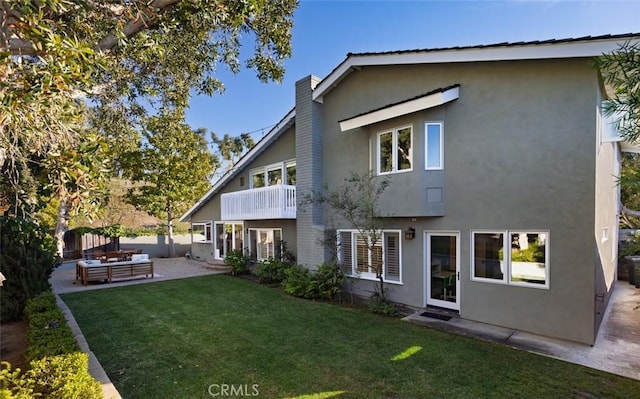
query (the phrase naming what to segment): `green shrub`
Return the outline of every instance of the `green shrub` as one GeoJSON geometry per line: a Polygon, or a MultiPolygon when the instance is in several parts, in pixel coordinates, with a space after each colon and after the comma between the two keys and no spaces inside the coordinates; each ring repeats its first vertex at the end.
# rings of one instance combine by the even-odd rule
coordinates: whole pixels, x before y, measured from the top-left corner
{"type": "Polygon", "coordinates": [[[57,356],[45,357],[41,359],[30,362],[31,369],[27,372],[27,376],[34,379],[35,391],[43,394],[43,397],[49,399],[69,399],[67,398],[99,399],[103,397],[101,386],[89,373],[88,368],[88,355],[81,352],[75,352],[57,356]]]}
{"type": "Polygon", "coordinates": [[[48,291],[29,301],[25,309],[28,322],[28,334],[27,357],[28,361],[40,359],[44,357],[60,355],[75,352],[79,350],[77,343],[67,323],[63,313],[57,306],[56,299],[52,292],[48,291]]]}
{"type": "Polygon", "coordinates": [[[634,235],[634,237],[627,241],[622,244],[619,250],[619,255],[618,255],[620,259],[626,256],[635,255],[640,255],[640,235],[634,235]]]}
{"type": "Polygon", "coordinates": [[[75,352],[62,355],[46,357],[30,362],[30,369],[23,373],[20,369],[11,370],[11,365],[7,362],[3,362],[0,371],[0,399],[29,399],[33,398],[58,399],[78,398],[87,399],[99,399],[103,398],[101,386],[88,372],[88,355],[80,352],[75,352]]]}
{"type": "Polygon", "coordinates": [[[88,372],[88,355],[79,352],[79,348],[62,312],[57,306],[56,299],[52,292],[48,291],[41,294],[27,303],[25,310],[28,321],[28,338],[27,357],[30,361],[30,369],[23,373],[18,369],[12,371],[10,364],[4,362],[0,371],[0,398],[22,399],[40,397],[48,399],[65,399],[70,398],[97,399],[102,398],[102,390],[100,385],[88,372]]]}
{"type": "Polygon", "coordinates": [[[290,267],[285,270],[285,277],[283,281],[283,285],[285,292],[291,295],[308,299],[319,299],[334,300],[338,299],[343,287],[345,281],[345,277],[341,269],[334,263],[326,262],[319,266],[315,272],[310,272],[306,267],[300,266],[294,266],[290,267]]]}
{"type": "Polygon", "coordinates": [[[255,268],[254,273],[257,276],[260,283],[272,284],[275,283],[281,283],[285,278],[285,271],[292,266],[285,262],[270,258],[270,259],[261,261],[255,268]]]}
{"type": "Polygon", "coordinates": [[[317,297],[321,299],[334,300],[339,300],[346,278],[341,268],[336,263],[330,262],[326,262],[319,266],[315,273],[314,272],[313,277],[317,282],[317,297]]]}
{"type": "Polygon", "coordinates": [[[18,217],[13,217],[6,215],[0,217],[0,271],[7,279],[0,290],[0,305],[1,323],[20,319],[23,315],[24,308],[28,300],[50,288],[48,281],[52,271],[60,262],[60,258],[56,254],[56,245],[54,240],[46,229],[29,220],[18,217]]]}
{"type": "Polygon", "coordinates": [[[241,250],[231,250],[224,258],[224,263],[232,267],[232,274],[235,275],[244,274],[249,271],[250,257],[241,250]]]}
{"type": "Polygon", "coordinates": [[[388,316],[398,316],[399,312],[395,305],[391,302],[382,298],[378,294],[374,294],[369,300],[368,305],[368,309],[373,313],[388,316]]]}
{"type": "Polygon", "coordinates": [[[30,399],[42,396],[39,394],[34,392],[35,386],[33,379],[26,377],[19,368],[12,370],[10,363],[3,361],[0,366],[0,398],[5,399],[30,399]]]}
{"type": "Polygon", "coordinates": [[[283,282],[284,291],[290,295],[303,298],[312,299],[317,297],[317,282],[312,277],[312,275],[307,268],[297,265],[298,266],[293,266],[285,270],[285,278],[283,282]]]}

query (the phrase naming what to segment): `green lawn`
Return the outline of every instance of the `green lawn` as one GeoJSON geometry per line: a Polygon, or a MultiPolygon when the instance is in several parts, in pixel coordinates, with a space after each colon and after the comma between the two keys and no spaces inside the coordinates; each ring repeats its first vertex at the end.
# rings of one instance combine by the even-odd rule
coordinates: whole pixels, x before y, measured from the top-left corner
{"type": "Polygon", "coordinates": [[[212,398],[207,389],[219,395],[222,383],[232,385],[248,396],[257,393],[260,398],[303,397],[308,398],[627,398],[640,396],[640,382],[505,347],[408,324],[397,319],[376,316],[364,310],[292,298],[279,290],[229,276],[216,275],[61,295],[76,318],[93,351],[124,398],[212,398]]]}

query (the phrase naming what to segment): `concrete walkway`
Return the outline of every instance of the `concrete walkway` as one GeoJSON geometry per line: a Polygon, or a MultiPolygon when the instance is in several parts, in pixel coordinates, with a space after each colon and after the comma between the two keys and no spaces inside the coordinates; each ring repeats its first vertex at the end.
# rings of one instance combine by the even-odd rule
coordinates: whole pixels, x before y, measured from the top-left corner
{"type": "Polygon", "coordinates": [[[68,262],[64,263],[54,270],[49,281],[55,294],[60,308],[64,314],[81,350],[89,355],[89,373],[102,384],[103,396],[106,399],[121,399],[120,394],[112,383],[96,357],[91,350],[82,332],[69,308],[59,296],[59,294],[97,289],[105,289],[123,286],[148,283],[213,274],[226,273],[229,269],[224,265],[214,265],[202,262],[180,258],[172,258],[168,259],[154,258],[154,278],[141,277],[121,280],[110,283],[90,283],[86,287],[75,280],[75,262],[68,262]]]}
{"type": "Polygon", "coordinates": [[[421,316],[422,310],[404,318],[403,320],[432,328],[503,344],[515,348],[581,365],[635,379],[640,381],[640,309],[635,309],[640,303],[640,290],[624,281],[617,281],[597,337],[596,343],[592,346],[540,336],[524,332],[466,320],[455,317],[447,321],[421,316]]]}

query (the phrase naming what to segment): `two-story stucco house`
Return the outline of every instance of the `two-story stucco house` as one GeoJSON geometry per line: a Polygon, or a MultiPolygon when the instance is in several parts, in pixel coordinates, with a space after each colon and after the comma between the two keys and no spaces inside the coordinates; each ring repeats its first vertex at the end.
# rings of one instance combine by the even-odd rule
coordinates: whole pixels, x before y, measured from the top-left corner
{"type": "Polygon", "coordinates": [[[352,273],[356,288],[362,295],[373,290],[373,275],[364,257],[383,264],[390,300],[419,308],[434,306],[455,310],[463,318],[589,344],[593,344],[616,277],[619,191],[615,180],[619,172],[621,144],[600,109],[608,95],[592,58],[616,49],[626,40],[640,40],[637,34],[435,49],[351,54],[323,80],[312,76],[297,81],[295,107],[181,218],[193,224],[192,257],[204,260],[222,259],[229,250],[246,248],[255,260],[279,255],[282,240],[300,263],[312,267],[323,262],[326,252],[318,241],[327,228],[328,210],[312,206],[300,213],[299,205],[302,194],[341,184],[351,172],[372,171],[391,182],[380,201],[392,217],[376,250],[368,251],[352,225],[336,226],[340,260],[352,273]]]}

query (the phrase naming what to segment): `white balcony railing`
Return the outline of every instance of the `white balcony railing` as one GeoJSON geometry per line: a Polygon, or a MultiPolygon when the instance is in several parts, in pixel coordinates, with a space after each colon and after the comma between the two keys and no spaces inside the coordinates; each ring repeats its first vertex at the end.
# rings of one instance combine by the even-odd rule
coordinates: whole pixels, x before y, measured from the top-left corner
{"type": "Polygon", "coordinates": [[[272,219],[296,219],[296,187],[289,185],[276,185],[267,187],[246,190],[230,193],[221,194],[221,216],[223,220],[249,220],[272,219]]]}

